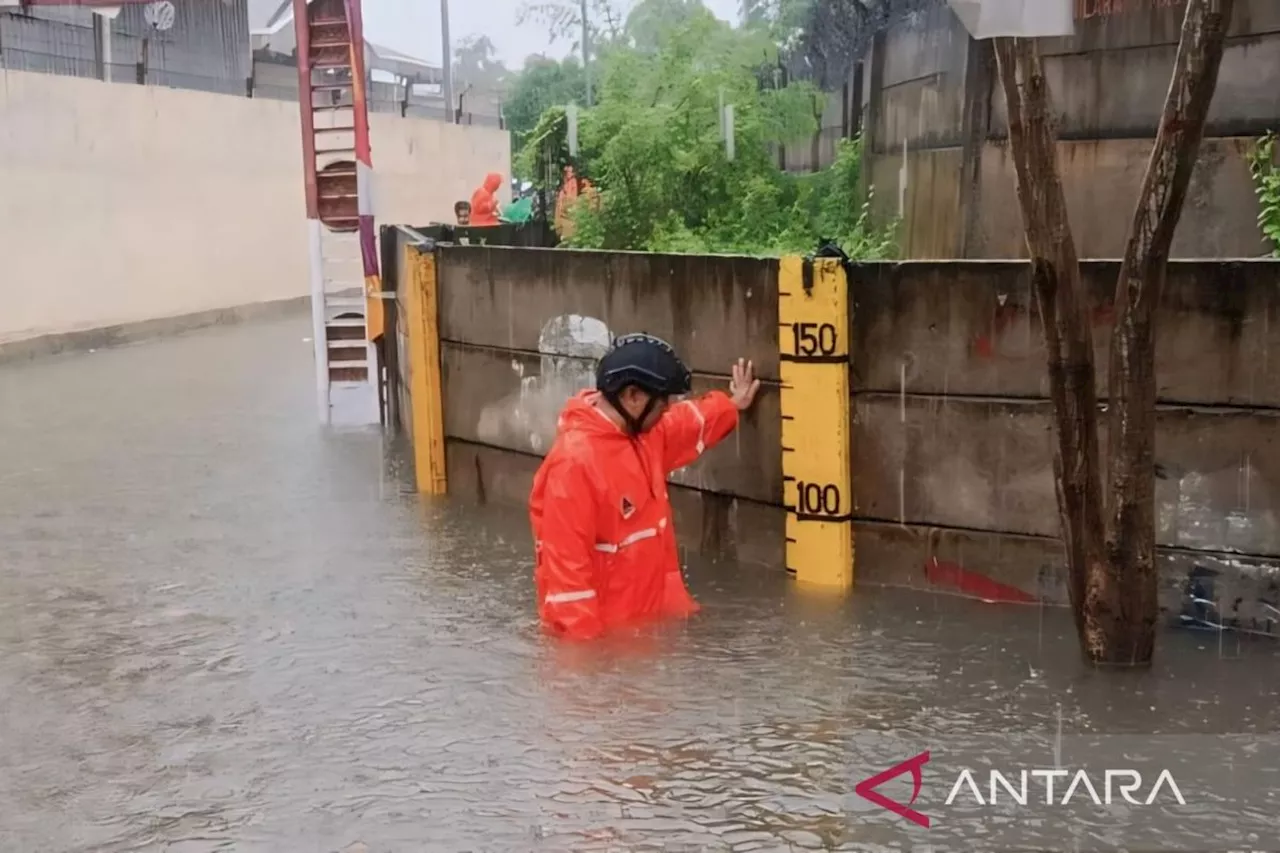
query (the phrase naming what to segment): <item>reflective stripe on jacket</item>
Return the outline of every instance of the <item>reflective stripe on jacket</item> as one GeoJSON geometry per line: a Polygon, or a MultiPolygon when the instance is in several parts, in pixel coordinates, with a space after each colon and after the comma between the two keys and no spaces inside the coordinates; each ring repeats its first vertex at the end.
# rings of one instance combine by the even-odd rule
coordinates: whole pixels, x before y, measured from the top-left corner
{"type": "Polygon", "coordinates": [[[665,477],[690,463],[733,431],[738,422],[738,411],[728,396],[720,391],[670,406],[652,429],[633,439],[593,405],[597,392],[585,391],[571,399],[560,416],[557,439],[536,475],[529,504],[536,551],[535,581],[540,619],[546,631],[573,639],[589,639],[619,625],[662,616],[687,616],[699,608],[686,589],[679,564],[665,477]]]}

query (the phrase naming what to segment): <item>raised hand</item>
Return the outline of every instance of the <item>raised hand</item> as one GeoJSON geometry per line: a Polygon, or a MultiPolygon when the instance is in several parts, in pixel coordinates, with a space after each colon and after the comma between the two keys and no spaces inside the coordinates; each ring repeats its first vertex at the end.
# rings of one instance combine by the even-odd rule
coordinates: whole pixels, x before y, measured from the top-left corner
{"type": "Polygon", "coordinates": [[[744,411],[752,406],[760,386],[760,382],[755,376],[754,366],[751,361],[740,358],[732,368],[732,378],[730,383],[729,392],[731,399],[739,411],[744,411]]]}

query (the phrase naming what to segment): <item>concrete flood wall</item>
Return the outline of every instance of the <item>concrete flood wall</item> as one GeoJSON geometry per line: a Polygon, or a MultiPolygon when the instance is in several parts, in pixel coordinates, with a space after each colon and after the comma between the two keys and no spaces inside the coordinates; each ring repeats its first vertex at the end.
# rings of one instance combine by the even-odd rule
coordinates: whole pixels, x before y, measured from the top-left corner
{"type": "MultiPolygon", "coordinates": [[[[865,174],[876,189],[873,210],[882,221],[902,216],[901,247],[906,258],[1025,258],[1003,98],[990,42],[974,41],[946,3],[892,25],[875,40],[865,73],[865,174]]],[[[1058,157],[1070,220],[1081,257],[1120,257],[1158,126],[1174,63],[1185,3],[1131,4],[1128,10],[1077,20],[1073,37],[1038,40],[1059,135],[1058,157]]],[[[1272,0],[1237,0],[1203,144],[1172,249],[1175,258],[1257,257],[1269,251],[1255,222],[1259,209],[1247,163],[1255,137],[1280,127],[1280,5],[1272,0]]]]}
{"type": "MultiPolygon", "coordinates": [[[[439,273],[445,430],[451,493],[473,494],[492,500],[525,501],[537,463],[553,441],[557,415],[568,396],[593,382],[595,360],[607,347],[612,335],[643,329],[672,341],[695,373],[695,391],[725,385],[732,360],[742,354],[756,358],[766,379],[777,380],[777,263],[752,259],[485,248],[441,248],[439,273]]],[[[740,431],[726,445],[675,476],[672,496],[685,545],[704,553],[781,566],[782,517],[772,506],[781,494],[778,397],[775,388],[765,387],[756,410],[745,417],[740,431]]]]}
{"type": "MultiPolygon", "coordinates": [[[[856,575],[857,583],[916,587],[998,600],[1066,604],[1067,596],[1052,473],[1052,429],[1038,319],[1024,263],[975,261],[860,265],[849,269],[851,300],[856,575]]],[[[594,362],[613,335],[640,329],[668,338],[690,362],[697,390],[723,385],[733,358],[754,358],[767,384],[738,434],[674,477],[672,495],[683,545],[694,552],[782,570],[784,548],[778,376],[777,261],[760,259],[443,246],[437,248],[444,428],[450,493],[484,500],[523,503],[565,398],[592,380],[594,362]]],[[[1203,597],[1220,598],[1241,617],[1268,629],[1266,601],[1280,605],[1280,373],[1271,362],[1272,343],[1280,359],[1280,262],[1174,262],[1160,313],[1158,503],[1164,607],[1176,615],[1193,576],[1203,597]]],[[[1105,365],[1116,263],[1091,261],[1083,266],[1094,297],[1099,364],[1105,365]]]]}
{"type": "MultiPolygon", "coordinates": [[[[0,246],[3,256],[0,295],[0,344],[179,316],[221,311],[234,306],[304,298],[309,295],[307,238],[298,103],[0,70],[0,246]]],[[[453,202],[469,196],[488,171],[509,171],[509,135],[501,130],[376,114],[370,116],[375,175],[373,194],[376,217],[393,221],[453,221],[453,202]]],[[[359,285],[358,266],[337,271],[352,274],[359,285]]]]}
{"type": "MultiPolygon", "coordinates": [[[[1052,471],[1052,424],[1040,327],[1026,266],[1017,262],[947,262],[868,266],[853,273],[854,477],[857,512],[877,529],[857,540],[860,578],[991,592],[987,579],[1021,590],[1009,596],[1067,601],[1052,471]]],[[[1237,603],[1245,618],[1275,618],[1260,601],[1276,602],[1280,547],[1280,451],[1275,442],[1280,387],[1270,362],[1280,291],[1280,263],[1262,262],[1173,262],[1160,311],[1157,365],[1160,405],[1156,454],[1158,540],[1162,548],[1163,602],[1174,609],[1192,575],[1220,576],[1202,587],[1237,603]]],[[[1116,262],[1087,262],[1083,266],[1092,299],[1101,391],[1104,395],[1116,262]]]]}

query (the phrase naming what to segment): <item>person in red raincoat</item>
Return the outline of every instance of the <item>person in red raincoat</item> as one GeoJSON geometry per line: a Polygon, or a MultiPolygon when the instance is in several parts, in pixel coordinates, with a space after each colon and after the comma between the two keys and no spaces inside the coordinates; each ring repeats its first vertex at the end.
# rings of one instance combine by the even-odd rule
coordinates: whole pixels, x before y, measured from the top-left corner
{"type": "Polygon", "coordinates": [[[698,399],[672,401],[690,391],[691,374],[668,344],[647,334],[621,336],[598,363],[596,391],[585,391],[570,399],[559,418],[557,439],[536,475],[529,505],[535,545],[535,582],[540,619],[546,632],[569,639],[591,639],[619,626],[661,617],[690,615],[700,609],[685,587],[677,554],[667,482],[668,474],[695,461],[703,452],[728,436],[738,424],[739,413],[752,405],[759,387],[751,363],[738,360],[728,394],[716,390],[698,399]]]}
{"type": "Polygon", "coordinates": [[[498,173],[489,173],[486,177],[482,186],[473,193],[471,200],[471,212],[469,225],[474,226],[495,226],[499,224],[498,213],[499,207],[496,194],[503,181],[502,175],[498,173]]]}

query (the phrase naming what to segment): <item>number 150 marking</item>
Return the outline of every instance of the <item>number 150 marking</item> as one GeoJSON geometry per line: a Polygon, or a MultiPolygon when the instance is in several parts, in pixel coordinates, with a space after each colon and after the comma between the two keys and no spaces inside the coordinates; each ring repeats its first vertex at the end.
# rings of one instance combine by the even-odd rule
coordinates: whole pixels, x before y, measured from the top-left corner
{"type": "Polygon", "coordinates": [[[838,340],[836,327],[830,323],[805,323],[791,323],[794,341],[794,350],[797,356],[831,356],[835,354],[838,340]]]}

